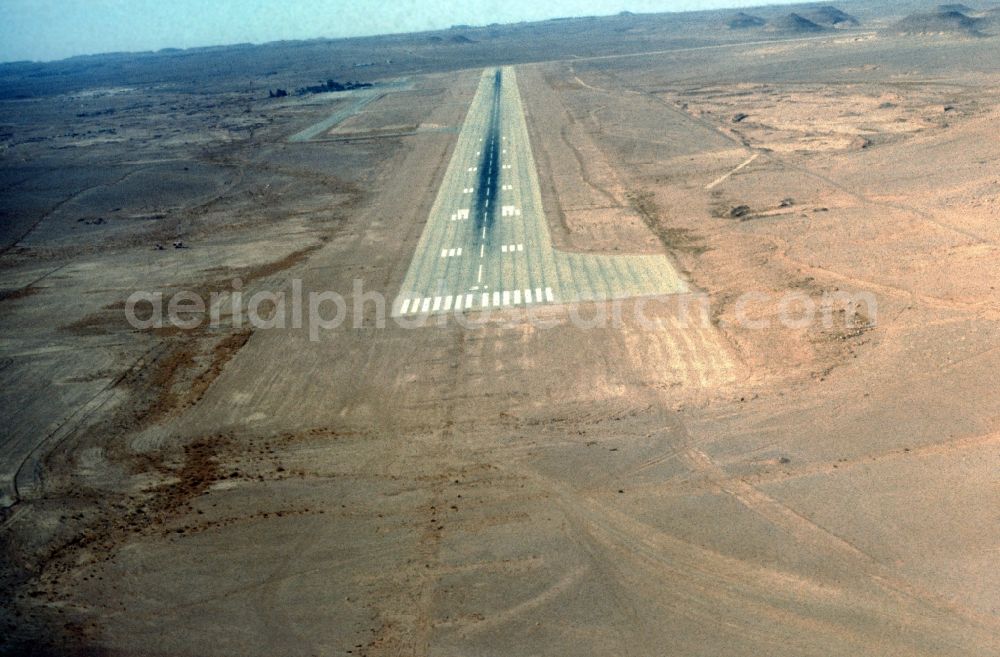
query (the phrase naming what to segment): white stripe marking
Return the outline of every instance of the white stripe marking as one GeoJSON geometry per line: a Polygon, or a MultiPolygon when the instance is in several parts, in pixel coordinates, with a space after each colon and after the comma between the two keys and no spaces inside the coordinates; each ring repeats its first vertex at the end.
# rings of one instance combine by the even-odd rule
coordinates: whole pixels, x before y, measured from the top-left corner
{"type": "Polygon", "coordinates": [[[489,293],[483,293],[482,296],[482,301],[481,306],[485,308],[489,308],[489,293]]]}
{"type": "Polygon", "coordinates": [[[450,295],[446,297],[445,298],[443,310],[448,312],[451,308],[453,301],[453,296],[450,295]]]}
{"type": "Polygon", "coordinates": [[[727,179],[731,176],[745,167],[755,160],[759,155],[759,153],[754,153],[745,161],[733,169],[705,186],[705,190],[710,190],[727,179]]]}
{"type": "Polygon", "coordinates": [[[526,289],[525,292],[525,302],[529,304],[532,303],[532,290],[530,289],[526,289]]]}
{"type": "Polygon", "coordinates": [[[400,309],[400,314],[406,314],[409,308],[410,303],[410,299],[408,298],[403,301],[403,302],[400,309]]]}
{"type": "Polygon", "coordinates": [[[442,297],[438,296],[439,297],[434,297],[433,302],[433,306],[432,310],[436,312],[437,311],[439,310],[441,305],[442,297]]]}
{"type": "Polygon", "coordinates": [[[509,291],[503,291],[502,296],[502,305],[505,306],[510,305],[510,295],[509,291]]]}
{"type": "Polygon", "coordinates": [[[466,295],[465,300],[465,306],[467,309],[472,307],[473,303],[473,295],[470,293],[466,295]]]}
{"type": "Polygon", "coordinates": [[[426,313],[429,310],[432,299],[429,296],[428,298],[424,298],[423,303],[421,309],[421,311],[426,313]]]}
{"type": "Polygon", "coordinates": [[[554,297],[552,291],[550,287],[546,287],[545,290],[546,301],[550,303],[554,302],[554,297]]]}
{"type": "Polygon", "coordinates": [[[535,298],[537,302],[541,303],[543,299],[542,292],[540,287],[536,288],[535,289],[535,298]]]}
{"type": "Polygon", "coordinates": [[[493,291],[493,296],[492,300],[494,306],[499,306],[500,304],[500,295],[499,291],[495,291],[494,293],[493,291]]]}
{"type": "Polygon", "coordinates": [[[520,305],[521,301],[521,292],[519,289],[514,291],[513,296],[513,301],[514,305],[520,305]]]}

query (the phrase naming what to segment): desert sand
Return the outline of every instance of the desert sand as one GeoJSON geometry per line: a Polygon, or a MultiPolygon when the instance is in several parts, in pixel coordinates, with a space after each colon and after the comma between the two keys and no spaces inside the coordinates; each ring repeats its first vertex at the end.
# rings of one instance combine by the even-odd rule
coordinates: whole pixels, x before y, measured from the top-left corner
{"type": "Polygon", "coordinates": [[[2,653],[21,655],[878,655],[1000,655],[1000,397],[997,393],[1000,256],[1000,29],[991,7],[840,3],[835,11],[811,6],[575,19],[361,39],[295,42],[0,65],[0,415],[2,419],[0,617],[2,653]],[[575,326],[566,304],[546,307],[544,327],[505,311],[470,325],[450,316],[416,329],[378,321],[373,307],[313,340],[306,328],[258,328],[223,311],[218,326],[135,328],[125,316],[133,292],[219,294],[270,292],[333,290],[356,302],[355,280],[392,300],[399,292],[485,67],[514,66],[552,245],[563,253],[664,256],[707,306],[704,322],[684,323],[674,296],[589,301],[573,310],[590,318],[617,305],[625,318],[615,325],[575,326]],[[874,301],[793,326],[781,322],[786,298],[824,300],[845,292],[874,301]],[[299,96],[293,90],[328,79],[372,83],[371,87],[299,96]]]}

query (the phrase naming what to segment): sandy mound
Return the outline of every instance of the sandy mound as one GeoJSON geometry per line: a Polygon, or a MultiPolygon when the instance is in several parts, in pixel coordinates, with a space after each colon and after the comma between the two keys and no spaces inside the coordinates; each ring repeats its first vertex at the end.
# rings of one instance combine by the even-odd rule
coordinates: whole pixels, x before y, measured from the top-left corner
{"type": "Polygon", "coordinates": [[[984,23],[983,19],[970,17],[958,11],[951,10],[928,13],[916,13],[902,19],[890,28],[890,32],[905,34],[943,34],[973,36],[984,36],[980,29],[984,23]]]}
{"type": "Polygon", "coordinates": [[[728,27],[731,29],[745,29],[764,26],[766,22],[765,20],[759,17],[741,12],[737,12],[728,22],[728,27]]]}
{"type": "Polygon", "coordinates": [[[827,28],[812,21],[796,13],[791,13],[786,16],[780,18],[773,21],[768,25],[770,29],[779,31],[797,33],[813,33],[825,31],[827,28]]]}
{"type": "Polygon", "coordinates": [[[808,14],[808,19],[817,24],[822,25],[836,27],[846,27],[859,25],[859,21],[853,16],[833,6],[824,6],[813,11],[808,14]]]}

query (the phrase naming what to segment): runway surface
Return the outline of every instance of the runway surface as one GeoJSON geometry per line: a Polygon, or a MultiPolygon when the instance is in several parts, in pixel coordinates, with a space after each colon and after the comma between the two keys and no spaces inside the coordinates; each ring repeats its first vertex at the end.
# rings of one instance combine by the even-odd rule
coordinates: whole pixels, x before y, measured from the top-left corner
{"type": "Polygon", "coordinates": [[[438,194],[393,308],[394,316],[449,312],[464,312],[586,300],[597,300],[688,291],[667,258],[661,255],[608,256],[558,252],[552,248],[514,68],[485,69],[438,194]]]}

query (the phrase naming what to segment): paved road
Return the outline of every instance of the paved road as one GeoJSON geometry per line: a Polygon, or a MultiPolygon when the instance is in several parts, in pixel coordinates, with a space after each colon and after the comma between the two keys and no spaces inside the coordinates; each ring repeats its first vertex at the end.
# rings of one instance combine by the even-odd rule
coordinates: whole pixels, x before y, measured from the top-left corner
{"type": "Polygon", "coordinates": [[[455,150],[392,312],[397,316],[427,313],[460,312],[581,300],[606,299],[688,290],[665,256],[609,256],[564,253],[553,250],[541,202],[540,189],[513,67],[485,70],[461,131],[455,150]]]}
{"type": "Polygon", "coordinates": [[[378,83],[371,87],[335,92],[329,92],[322,94],[321,98],[335,98],[344,102],[330,116],[290,136],[287,141],[294,143],[305,142],[325,137],[326,133],[347,119],[361,111],[369,104],[384,97],[388,93],[394,91],[404,91],[412,88],[412,83],[407,77],[386,83],[378,83]]]}

